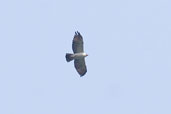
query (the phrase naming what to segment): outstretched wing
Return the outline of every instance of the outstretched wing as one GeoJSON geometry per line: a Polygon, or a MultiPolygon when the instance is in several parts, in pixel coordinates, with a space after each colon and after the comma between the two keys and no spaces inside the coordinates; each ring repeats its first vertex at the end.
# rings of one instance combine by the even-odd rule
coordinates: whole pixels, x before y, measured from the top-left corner
{"type": "Polygon", "coordinates": [[[79,58],[81,59],[75,59],[74,61],[74,65],[77,71],[80,75],[81,76],[86,75],[84,74],[88,71],[87,70],[85,62],[85,59],[83,58],[79,58]]]}
{"type": "Polygon", "coordinates": [[[78,32],[79,31],[75,32],[75,34],[72,45],[73,52],[76,53],[84,52],[83,47],[83,39],[80,33],[78,32]]]}

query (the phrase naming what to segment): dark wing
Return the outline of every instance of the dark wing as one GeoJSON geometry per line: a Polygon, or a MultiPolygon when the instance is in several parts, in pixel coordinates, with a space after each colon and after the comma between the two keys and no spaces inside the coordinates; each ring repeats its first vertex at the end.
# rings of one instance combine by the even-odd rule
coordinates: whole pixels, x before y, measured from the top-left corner
{"type": "Polygon", "coordinates": [[[86,64],[85,63],[85,59],[83,58],[79,59],[75,59],[74,61],[74,65],[77,71],[80,75],[81,76],[83,76],[87,71],[86,64]]]}
{"type": "Polygon", "coordinates": [[[75,32],[75,34],[72,45],[73,52],[76,53],[84,52],[83,47],[83,39],[80,33],[78,32],[79,31],[75,32]]]}

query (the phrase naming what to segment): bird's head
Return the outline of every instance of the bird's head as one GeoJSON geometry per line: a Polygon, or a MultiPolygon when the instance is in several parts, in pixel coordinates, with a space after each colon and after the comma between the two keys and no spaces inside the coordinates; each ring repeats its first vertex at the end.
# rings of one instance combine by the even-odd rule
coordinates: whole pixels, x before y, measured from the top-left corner
{"type": "Polygon", "coordinates": [[[86,58],[88,55],[89,54],[83,53],[83,54],[86,58]]]}

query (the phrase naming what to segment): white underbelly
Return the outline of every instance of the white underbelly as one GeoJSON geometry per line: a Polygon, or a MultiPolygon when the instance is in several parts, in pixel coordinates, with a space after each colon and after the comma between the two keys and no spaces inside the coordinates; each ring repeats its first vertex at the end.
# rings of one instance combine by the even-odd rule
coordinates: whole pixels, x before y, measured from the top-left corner
{"type": "Polygon", "coordinates": [[[74,59],[84,58],[83,57],[85,56],[81,53],[75,53],[77,54],[73,54],[74,59]]]}

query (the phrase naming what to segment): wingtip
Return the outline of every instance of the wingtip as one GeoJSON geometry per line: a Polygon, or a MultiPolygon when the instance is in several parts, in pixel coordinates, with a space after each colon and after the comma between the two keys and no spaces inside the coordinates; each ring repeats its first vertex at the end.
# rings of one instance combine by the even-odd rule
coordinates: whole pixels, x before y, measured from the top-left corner
{"type": "Polygon", "coordinates": [[[83,77],[86,73],[87,71],[82,74],[80,74],[80,77],[83,77]]]}
{"type": "Polygon", "coordinates": [[[75,35],[77,35],[81,36],[80,32],[76,31],[75,30],[75,35]]]}

